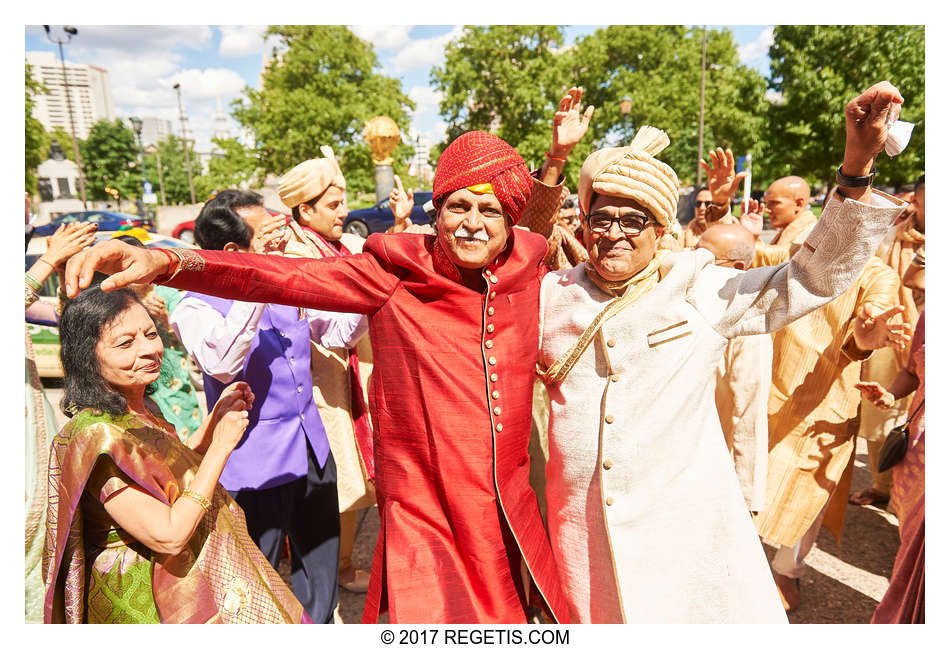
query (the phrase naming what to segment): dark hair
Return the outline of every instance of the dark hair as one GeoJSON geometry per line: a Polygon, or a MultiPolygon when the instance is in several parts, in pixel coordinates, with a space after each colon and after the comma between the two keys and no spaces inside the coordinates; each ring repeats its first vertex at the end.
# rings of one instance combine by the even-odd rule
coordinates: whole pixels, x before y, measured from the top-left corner
{"type": "Polygon", "coordinates": [[[915,181],[913,188],[913,191],[917,191],[920,187],[925,185],[925,174],[921,174],[919,178],[915,181]]]}
{"type": "Polygon", "coordinates": [[[304,201],[299,204],[291,209],[292,218],[299,223],[300,217],[300,205],[306,204],[312,208],[314,208],[319,200],[323,195],[323,193],[318,195],[307,201],[304,201]]]}
{"type": "Polygon", "coordinates": [[[146,246],[138,238],[131,235],[124,234],[124,235],[115,236],[114,239],[127,243],[134,246],[143,248],[146,246]]]}
{"type": "Polygon", "coordinates": [[[561,209],[571,209],[575,207],[575,202],[573,198],[569,197],[567,198],[566,198],[561,207],[561,209]]]}
{"type": "Polygon", "coordinates": [[[222,250],[227,243],[232,242],[244,248],[250,247],[252,230],[235,210],[243,207],[262,206],[264,201],[260,194],[250,191],[227,189],[220,192],[212,199],[205,203],[194,224],[194,232],[195,240],[201,248],[209,250],[222,250]]]}
{"type": "Polygon", "coordinates": [[[60,404],[63,412],[71,416],[84,408],[93,408],[114,415],[124,414],[127,410],[126,398],[111,388],[102,377],[95,349],[104,328],[134,303],[140,303],[131,289],[122,289],[106,292],[97,287],[89,287],[67,303],[62,314],[59,327],[61,346],[60,356],[64,370],[64,395],[60,404]]]}

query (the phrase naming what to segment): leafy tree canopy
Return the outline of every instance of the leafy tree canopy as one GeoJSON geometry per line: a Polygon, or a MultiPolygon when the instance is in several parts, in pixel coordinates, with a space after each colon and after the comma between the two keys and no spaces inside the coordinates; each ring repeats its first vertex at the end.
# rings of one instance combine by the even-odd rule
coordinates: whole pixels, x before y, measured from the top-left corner
{"type": "MultiPolygon", "coordinates": [[[[368,147],[361,138],[365,122],[378,115],[387,115],[395,121],[403,133],[407,131],[414,104],[402,91],[399,80],[385,76],[379,72],[379,61],[371,44],[360,39],[344,26],[311,26],[271,26],[267,32],[280,38],[273,59],[262,76],[261,90],[245,88],[244,97],[232,103],[233,115],[238,122],[252,131],[262,171],[281,174],[307,158],[320,157],[319,147],[326,144],[332,147],[346,178],[350,192],[374,191],[374,171],[368,147]]],[[[412,147],[402,142],[394,155],[396,173],[405,173],[406,161],[412,154],[412,147]]]]}
{"type": "Polygon", "coordinates": [[[141,170],[139,166],[138,147],[133,131],[117,118],[113,121],[101,120],[93,125],[86,140],[79,143],[86,180],[87,195],[93,200],[113,200],[106,191],[107,186],[117,190],[122,198],[138,198],[142,195],[141,178],[141,170]]]}
{"type": "Polygon", "coordinates": [[[247,148],[236,138],[229,138],[225,139],[213,138],[213,146],[223,153],[211,158],[208,164],[208,172],[195,179],[196,196],[205,197],[226,188],[247,188],[256,182],[259,177],[259,161],[255,152],[247,148]]]}
{"type": "Polygon", "coordinates": [[[48,147],[48,137],[42,124],[31,115],[35,104],[33,99],[36,95],[45,93],[46,89],[33,77],[30,64],[25,64],[25,190],[31,194],[36,192],[37,187],[36,168],[45,160],[48,147]]]}
{"type": "Polygon", "coordinates": [[[816,182],[829,182],[843,156],[845,127],[844,108],[846,102],[874,83],[889,79],[900,91],[905,101],[900,118],[917,124],[907,149],[893,160],[883,153],[878,157],[876,182],[883,184],[900,184],[911,181],[924,170],[924,71],[924,27],[909,25],[840,25],[806,26],[785,25],[775,27],[773,44],[770,49],[771,67],[770,87],[781,93],[783,103],[769,107],[768,131],[764,135],[772,149],[767,161],[767,171],[774,176],[797,174],[816,182]]]}

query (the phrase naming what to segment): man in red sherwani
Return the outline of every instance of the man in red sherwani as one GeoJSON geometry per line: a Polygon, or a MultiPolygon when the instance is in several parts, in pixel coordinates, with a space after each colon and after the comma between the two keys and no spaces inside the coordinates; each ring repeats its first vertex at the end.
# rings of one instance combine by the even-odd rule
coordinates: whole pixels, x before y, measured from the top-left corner
{"type": "MultiPolygon", "coordinates": [[[[119,242],[101,244],[69,262],[66,292],[73,294],[89,283],[94,269],[116,274],[101,285],[106,291],[142,279],[225,298],[367,314],[376,364],[370,401],[374,424],[376,484],[381,524],[363,622],[373,622],[388,608],[391,623],[524,623],[533,585],[556,622],[571,621],[535,496],[528,482],[533,378],[539,338],[539,289],[547,243],[543,237],[516,227],[535,183],[518,153],[498,137],[476,130],[460,136],[443,153],[435,173],[433,195],[438,211],[435,235],[370,235],[361,254],[315,260],[209,251],[173,251],[135,248],[119,242]]],[[[558,148],[557,125],[551,158],[562,163],[569,149],[558,148]]]]}

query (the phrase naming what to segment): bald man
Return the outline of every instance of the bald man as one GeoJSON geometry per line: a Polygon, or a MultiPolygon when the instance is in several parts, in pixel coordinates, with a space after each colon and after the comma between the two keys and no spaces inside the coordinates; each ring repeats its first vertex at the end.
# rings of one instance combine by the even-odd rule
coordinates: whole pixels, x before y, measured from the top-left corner
{"type": "MultiPolygon", "coordinates": [[[[726,443],[732,456],[742,493],[750,512],[760,512],[765,506],[768,451],[768,398],[771,382],[772,346],[771,336],[767,334],[733,337],[728,343],[716,370],[715,402],[726,443]]],[[[742,224],[710,224],[696,245],[714,254],[716,266],[745,270],[750,267],[755,253],[755,237],[742,224]]]]}
{"type": "Polygon", "coordinates": [[[818,221],[809,208],[810,198],[810,187],[803,178],[796,176],[786,176],[774,181],[768,188],[762,201],[769,216],[771,226],[779,233],[769,246],[760,241],[756,242],[756,253],[753,263],[753,267],[773,265],[789,260],[789,246],[798,239],[803,239],[818,221]]]}

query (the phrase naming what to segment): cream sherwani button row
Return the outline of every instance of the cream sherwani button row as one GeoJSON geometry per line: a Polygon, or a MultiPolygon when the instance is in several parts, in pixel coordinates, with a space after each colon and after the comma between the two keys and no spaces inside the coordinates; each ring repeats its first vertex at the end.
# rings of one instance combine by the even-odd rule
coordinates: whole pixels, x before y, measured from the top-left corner
{"type": "MultiPolygon", "coordinates": [[[[730,338],[775,331],[844,292],[853,282],[902,208],[891,201],[871,205],[833,196],[817,225],[793,259],[782,266],[741,271],[715,266],[713,255],[704,249],[671,254],[661,263],[659,284],[604,323],[561,384],[549,384],[551,418],[546,479],[547,523],[555,557],[568,598],[573,622],[727,623],[787,622],[763,549],[750,517],[721,428],[714,400],[714,371],[730,338]],[[656,339],[657,333],[675,326],[680,337],[656,339]],[[607,435],[606,412],[615,418],[607,435]],[[625,374],[625,381],[612,382],[616,374],[625,374]]],[[[541,342],[538,364],[542,371],[552,366],[577,340],[613,298],[592,283],[582,265],[548,274],[542,281],[540,300],[541,342]]]]}

